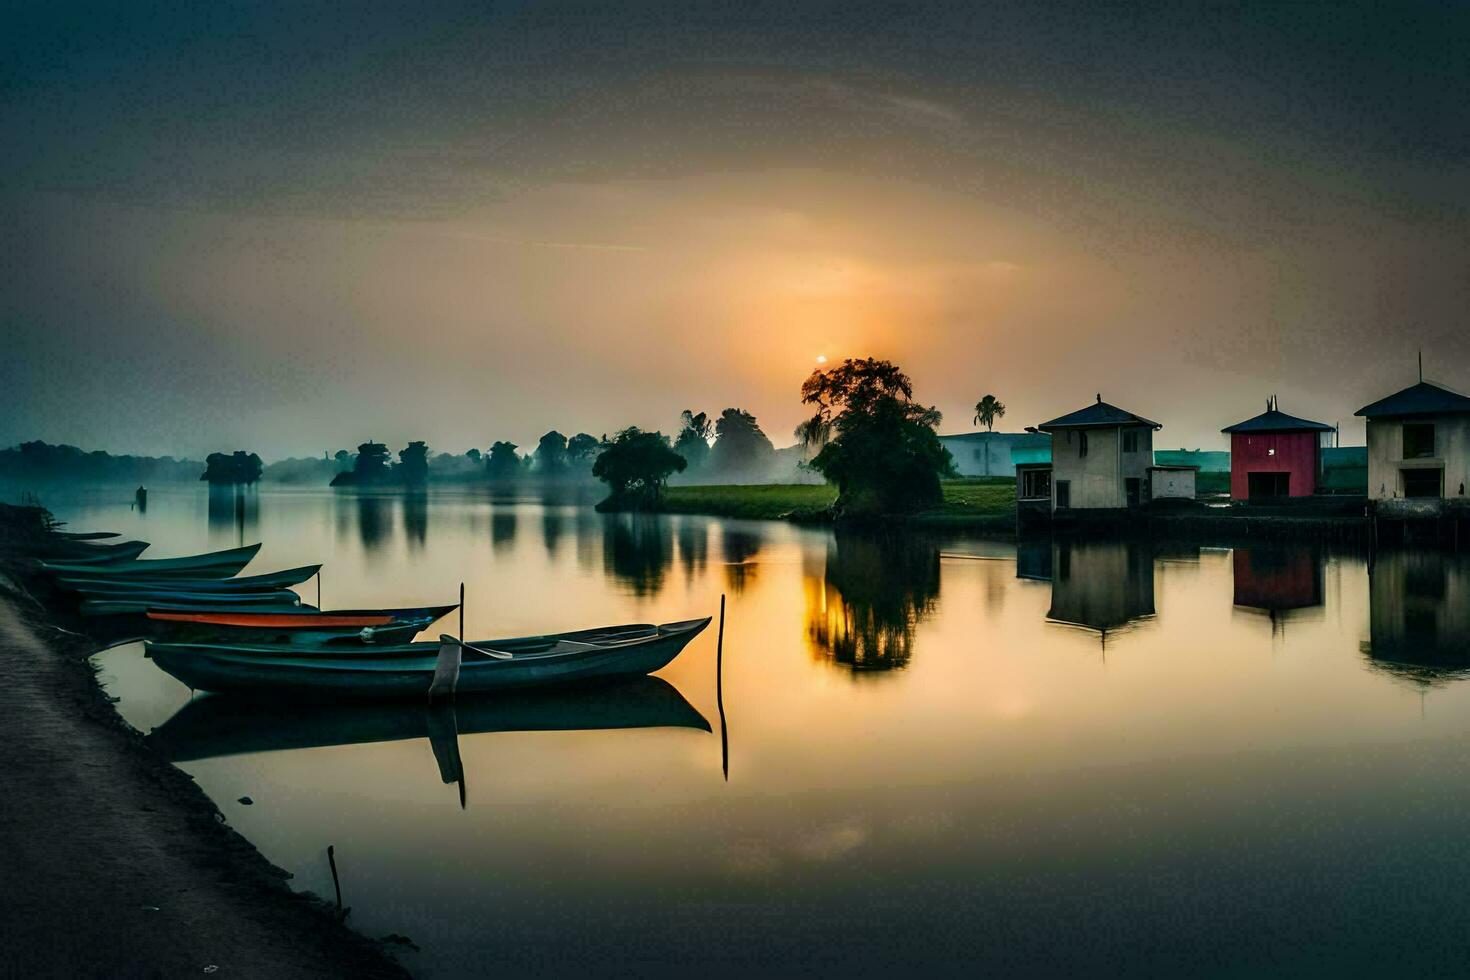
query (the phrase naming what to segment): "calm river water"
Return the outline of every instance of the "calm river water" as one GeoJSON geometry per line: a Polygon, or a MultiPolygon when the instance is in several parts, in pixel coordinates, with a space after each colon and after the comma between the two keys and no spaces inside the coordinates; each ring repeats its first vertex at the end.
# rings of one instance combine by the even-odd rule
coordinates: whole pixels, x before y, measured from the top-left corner
{"type": "Polygon", "coordinates": [[[446,603],[467,583],[467,633],[480,638],[715,614],[728,594],[723,686],[725,762],[712,627],[656,679],[614,689],[458,705],[448,720],[417,705],[248,711],[190,693],[126,645],[98,657],[124,716],[196,778],[236,827],[307,890],[333,895],[325,848],[334,844],[350,922],[368,935],[406,934],[422,949],[404,960],[423,977],[583,972],[657,975],[971,973],[1342,974],[1463,971],[1469,944],[1470,687],[1457,667],[1470,653],[1470,562],[1436,555],[1381,554],[1376,563],[1306,548],[1232,550],[1131,543],[1000,543],[957,536],[878,538],[720,519],[601,517],[585,506],[445,493],[413,498],[265,490],[239,510],[200,491],[155,491],[145,515],[121,492],[43,498],[74,529],[113,529],[154,542],[151,558],[264,541],[250,572],[324,561],[323,604],[338,607],[446,603]],[[466,800],[452,781],[457,747],[466,800]]]}

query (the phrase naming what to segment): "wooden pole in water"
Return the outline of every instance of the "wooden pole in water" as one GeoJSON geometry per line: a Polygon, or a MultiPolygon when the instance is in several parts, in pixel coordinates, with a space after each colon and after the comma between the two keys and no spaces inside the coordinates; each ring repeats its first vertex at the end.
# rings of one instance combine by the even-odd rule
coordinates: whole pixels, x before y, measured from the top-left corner
{"type": "Polygon", "coordinates": [[[465,596],[465,587],[463,581],[460,586],[459,595],[459,640],[463,644],[464,632],[464,620],[465,614],[464,610],[465,596]]]}
{"type": "Polygon", "coordinates": [[[320,566],[316,577],[317,579],[317,607],[319,611],[321,608],[322,582],[322,574],[320,566]]]}
{"type": "Polygon", "coordinates": [[[342,909],[342,899],[339,878],[334,853],[334,845],[329,845],[327,852],[331,872],[333,879],[336,898],[336,902],[339,913],[342,909]]]}
{"type": "Polygon", "coordinates": [[[724,778],[728,783],[729,771],[728,728],[723,701],[723,636],[725,621],[726,596],[722,592],[720,604],[720,618],[717,642],[717,704],[721,725],[722,769],[724,778]]]}

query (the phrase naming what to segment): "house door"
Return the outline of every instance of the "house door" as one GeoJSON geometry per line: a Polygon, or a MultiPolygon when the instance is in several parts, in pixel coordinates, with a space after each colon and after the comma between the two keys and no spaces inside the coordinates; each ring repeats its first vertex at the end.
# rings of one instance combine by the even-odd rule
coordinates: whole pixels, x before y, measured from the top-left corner
{"type": "Polygon", "coordinates": [[[1248,476],[1248,496],[1250,500],[1267,500],[1275,498],[1289,496],[1290,490],[1290,474],[1285,472],[1250,472],[1248,476]]]}
{"type": "Polygon", "coordinates": [[[1062,480],[1055,482],[1056,509],[1066,509],[1070,507],[1070,481],[1062,480]]]}
{"type": "Polygon", "coordinates": [[[1138,478],[1125,478],[1125,484],[1127,507],[1132,508],[1139,506],[1141,493],[1141,480],[1138,478]]]}
{"type": "Polygon", "coordinates": [[[1405,498],[1439,498],[1443,496],[1443,471],[1437,468],[1415,469],[1401,470],[1405,498]]]}

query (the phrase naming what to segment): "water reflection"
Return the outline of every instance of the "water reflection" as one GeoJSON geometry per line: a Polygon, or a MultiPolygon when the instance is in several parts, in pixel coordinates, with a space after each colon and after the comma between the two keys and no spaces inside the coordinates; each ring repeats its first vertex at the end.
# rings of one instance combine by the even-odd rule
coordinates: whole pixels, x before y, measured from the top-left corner
{"type": "Polygon", "coordinates": [[[287,703],[216,696],[195,697],[145,737],[146,743],[170,761],[183,762],[246,754],[427,738],[445,783],[465,782],[456,736],[491,733],[606,730],[668,727],[712,731],[709,721],[672,685],[659,677],[646,676],[597,687],[523,692],[456,698],[452,705],[436,708],[414,703],[358,703],[314,704],[309,712],[287,703]]]}
{"type": "Polygon", "coordinates": [[[490,520],[491,549],[498,554],[509,550],[514,544],[518,529],[518,511],[513,505],[493,504],[490,520]]]}
{"type": "Polygon", "coordinates": [[[1323,606],[1324,557],[1320,549],[1306,545],[1290,547],[1277,545],[1255,544],[1235,549],[1232,556],[1234,583],[1234,606],[1266,613],[1274,631],[1290,617],[1323,606]]]}
{"type": "Polygon", "coordinates": [[[1363,648],[1375,667],[1428,686],[1470,676],[1470,556],[1426,550],[1414,551],[1392,550],[1379,552],[1369,567],[1370,640],[1363,648]]]}
{"type": "Polygon", "coordinates": [[[829,544],[821,574],[809,569],[803,577],[808,637],[818,654],[855,671],[884,671],[906,666],[912,655],[916,627],[933,608],[940,589],[940,553],[936,542],[905,535],[867,535],[837,532],[829,544]]]}
{"type": "Polygon", "coordinates": [[[1155,614],[1153,555],[1147,542],[1129,538],[1112,540],[1058,539],[1051,542],[1051,569],[1052,597],[1047,619],[1054,622],[1097,631],[1105,641],[1109,632],[1116,631],[1155,614]]]}
{"type": "Polygon", "coordinates": [[[754,578],[758,565],[754,560],[760,551],[763,543],[760,534],[726,525],[720,534],[721,554],[727,586],[734,595],[740,595],[754,578]]]}
{"type": "Polygon", "coordinates": [[[405,540],[410,550],[421,550],[426,542],[428,523],[428,496],[425,490],[406,491],[401,499],[405,540]]]}
{"type": "Polygon", "coordinates": [[[673,548],[667,521],[654,515],[642,514],[605,515],[602,522],[604,568],[638,596],[655,596],[663,589],[665,576],[673,561],[673,548]]]}
{"type": "Polygon", "coordinates": [[[555,556],[558,550],[566,529],[566,520],[564,512],[560,506],[552,503],[544,503],[541,512],[541,522],[543,541],[544,546],[549,555],[555,556]]]}
{"type": "Polygon", "coordinates": [[[253,487],[247,487],[211,484],[208,489],[207,507],[208,525],[211,538],[232,537],[239,546],[255,539],[259,521],[259,492],[253,487]]]}
{"type": "Polygon", "coordinates": [[[691,582],[697,577],[703,577],[708,561],[710,527],[707,521],[701,518],[686,518],[679,519],[675,526],[675,534],[678,546],[678,560],[683,570],[686,582],[691,582]]]}
{"type": "Polygon", "coordinates": [[[371,555],[380,552],[386,543],[392,528],[391,499],[381,495],[349,493],[348,497],[352,502],[351,506],[355,511],[358,535],[364,551],[371,555]]]}

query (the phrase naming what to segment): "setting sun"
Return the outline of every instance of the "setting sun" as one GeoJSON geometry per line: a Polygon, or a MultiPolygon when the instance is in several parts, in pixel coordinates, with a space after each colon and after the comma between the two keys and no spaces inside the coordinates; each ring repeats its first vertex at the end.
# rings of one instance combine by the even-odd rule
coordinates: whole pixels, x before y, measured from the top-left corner
{"type": "Polygon", "coordinates": [[[820,365],[827,363],[827,359],[825,355],[819,354],[816,358],[816,363],[820,365]]]}

